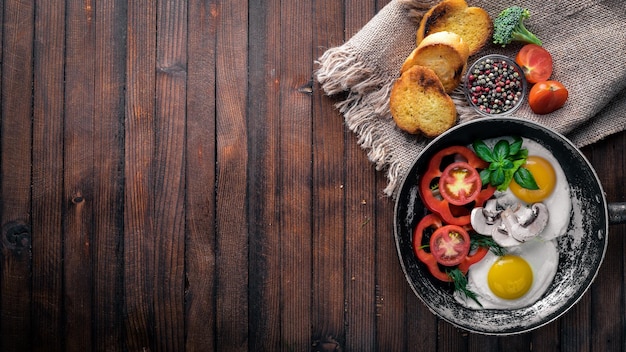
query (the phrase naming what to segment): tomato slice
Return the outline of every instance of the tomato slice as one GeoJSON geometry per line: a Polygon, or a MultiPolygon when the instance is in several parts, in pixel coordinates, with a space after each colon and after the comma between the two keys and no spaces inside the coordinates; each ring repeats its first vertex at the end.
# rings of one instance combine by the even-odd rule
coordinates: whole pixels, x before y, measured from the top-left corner
{"type": "Polygon", "coordinates": [[[468,271],[470,266],[483,258],[488,252],[488,247],[479,247],[474,251],[470,252],[471,244],[470,238],[466,229],[460,226],[444,225],[443,221],[439,215],[432,213],[422,218],[415,228],[413,235],[413,250],[417,258],[424,263],[432,276],[437,279],[444,282],[453,282],[452,278],[448,275],[447,270],[452,270],[455,265],[465,275],[468,271]],[[451,258],[455,255],[441,255],[446,253],[448,248],[453,252],[458,252],[456,259],[460,258],[460,260],[444,260],[445,263],[454,263],[460,261],[456,264],[446,265],[438,262],[437,257],[445,257],[451,258]],[[432,233],[428,245],[424,245],[425,238],[429,232],[432,233]],[[456,243],[462,241],[450,233],[459,233],[464,243],[460,245],[456,243]],[[467,249],[465,249],[465,243],[467,243],[467,249]],[[446,241],[446,232],[448,239],[446,241]]]}
{"type": "Polygon", "coordinates": [[[534,44],[528,44],[523,46],[516,56],[515,61],[523,70],[526,78],[529,83],[535,83],[547,80],[550,78],[553,70],[553,61],[550,53],[544,47],[534,44]]]}
{"type": "Polygon", "coordinates": [[[433,185],[438,183],[443,175],[444,171],[451,163],[458,162],[464,162],[468,164],[476,170],[478,175],[480,170],[488,167],[488,163],[479,158],[471,149],[463,146],[451,146],[441,150],[434,155],[429,162],[427,169],[421,177],[419,182],[419,186],[421,197],[426,207],[431,211],[440,215],[443,220],[449,224],[464,226],[470,223],[470,215],[472,207],[479,207],[483,205],[485,201],[491,197],[495,191],[495,187],[488,185],[483,185],[474,199],[468,203],[461,205],[452,204],[442,196],[440,190],[437,191],[433,190],[433,185]]]}
{"type": "Polygon", "coordinates": [[[433,254],[426,251],[422,242],[427,230],[435,231],[443,226],[442,219],[437,215],[432,213],[427,215],[419,222],[414,231],[413,240],[413,250],[417,258],[426,265],[431,275],[441,281],[448,282],[452,282],[452,280],[448,274],[440,268],[433,254]]]}
{"type": "Polygon", "coordinates": [[[563,85],[563,84],[557,81],[552,80],[536,83],[529,92],[528,101],[531,108],[536,114],[547,114],[557,110],[564,105],[568,98],[568,91],[563,85]]]}
{"type": "Polygon", "coordinates": [[[479,172],[472,166],[465,162],[456,162],[451,164],[445,169],[440,177],[439,184],[439,190],[443,198],[453,205],[465,205],[475,200],[478,196],[482,187],[482,183],[479,172]]]}
{"type": "Polygon", "coordinates": [[[469,252],[470,246],[470,238],[468,232],[461,227],[456,225],[445,225],[445,226],[438,228],[432,235],[430,239],[430,251],[438,263],[447,266],[455,266],[463,262],[469,252]]]}

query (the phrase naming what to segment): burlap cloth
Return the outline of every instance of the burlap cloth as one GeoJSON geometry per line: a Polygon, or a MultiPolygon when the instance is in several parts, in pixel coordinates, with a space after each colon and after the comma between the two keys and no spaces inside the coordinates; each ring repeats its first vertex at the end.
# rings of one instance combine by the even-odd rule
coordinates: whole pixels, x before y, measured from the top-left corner
{"type": "MultiPolygon", "coordinates": [[[[525,103],[514,116],[538,122],[563,134],[579,147],[591,144],[609,135],[626,129],[626,3],[622,0],[566,0],[542,1],[518,0],[514,3],[502,0],[468,0],[468,5],[482,7],[494,18],[506,7],[516,5],[530,9],[531,18],[525,22],[527,28],[537,35],[553,56],[554,68],[552,78],[561,81],[569,90],[569,99],[564,107],[548,115],[535,115],[525,103]]],[[[346,126],[358,136],[358,144],[364,149],[378,170],[385,170],[388,180],[384,193],[389,196],[395,196],[401,182],[417,155],[430,141],[426,138],[407,134],[398,129],[390,116],[388,104],[390,90],[403,61],[414,48],[417,23],[426,9],[439,2],[424,0],[392,0],[356,34],[341,46],[328,49],[318,60],[315,75],[326,95],[344,94],[336,106],[344,117],[346,126]]],[[[458,124],[480,117],[468,108],[460,89],[451,94],[456,104],[459,115],[458,124]]],[[[513,57],[523,44],[512,44],[505,48],[489,43],[482,51],[471,57],[470,62],[485,54],[500,53],[513,57]]]]}

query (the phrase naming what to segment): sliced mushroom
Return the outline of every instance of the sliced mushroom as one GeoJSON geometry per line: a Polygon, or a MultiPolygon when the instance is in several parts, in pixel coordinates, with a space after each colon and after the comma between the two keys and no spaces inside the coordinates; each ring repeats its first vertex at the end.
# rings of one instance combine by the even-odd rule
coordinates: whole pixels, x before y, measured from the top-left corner
{"type": "Polygon", "coordinates": [[[501,210],[498,210],[498,204],[497,200],[493,199],[486,201],[484,208],[483,206],[482,211],[482,212],[486,220],[487,224],[493,225],[498,219],[501,210]]]}
{"type": "Polygon", "coordinates": [[[515,246],[521,243],[511,235],[511,226],[518,223],[514,220],[516,217],[513,208],[510,207],[501,212],[500,217],[501,220],[497,228],[492,231],[492,236],[494,240],[498,244],[503,247],[510,247],[515,246]]]}
{"type": "Polygon", "coordinates": [[[521,206],[518,210],[507,209],[501,213],[502,225],[499,231],[505,233],[509,236],[520,242],[524,242],[539,235],[543,230],[547,224],[548,218],[549,216],[547,207],[542,203],[536,203],[529,207],[521,206]]]}
{"type": "Polygon", "coordinates": [[[492,199],[487,201],[484,207],[479,207],[472,209],[470,218],[473,229],[480,234],[488,236],[491,236],[492,232],[500,225],[500,220],[499,216],[500,212],[497,208],[497,201],[492,199]]]}

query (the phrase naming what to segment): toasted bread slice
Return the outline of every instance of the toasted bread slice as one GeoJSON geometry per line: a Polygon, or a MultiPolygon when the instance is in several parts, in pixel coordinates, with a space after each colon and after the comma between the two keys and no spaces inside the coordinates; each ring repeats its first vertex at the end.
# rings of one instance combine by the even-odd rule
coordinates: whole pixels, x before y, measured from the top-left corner
{"type": "Polygon", "coordinates": [[[466,68],[469,54],[469,47],[460,36],[452,32],[443,31],[434,33],[424,38],[404,62],[400,72],[403,72],[415,65],[425,66],[432,69],[437,75],[443,85],[445,91],[449,93],[459,85],[466,68]]]}
{"type": "Polygon", "coordinates": [[[447,130],[455,124],[457,116],[456,107],[449,95],[445,92],[443,86],[434,71],[424,66],[415,65],[405,71],[393,85],[390,98],[390,109],[392,117],[399,128],[411,134],[422,134],[431,138],[439,135],[447,130]]]}
{"type": "Polygon", "coordinates": [[[463,38],[468,45],[469,49],[469,55],[473,55],[483,48],[490,38],[493,30],[493,23],[488,13],[483,9],[479,7],[468,7],[466,0],[444,0],[425,13],[420,23],[416,36],[416,41],[417,45],[429,35],[433,33],[444,31],[454,32],[463,38]]]}

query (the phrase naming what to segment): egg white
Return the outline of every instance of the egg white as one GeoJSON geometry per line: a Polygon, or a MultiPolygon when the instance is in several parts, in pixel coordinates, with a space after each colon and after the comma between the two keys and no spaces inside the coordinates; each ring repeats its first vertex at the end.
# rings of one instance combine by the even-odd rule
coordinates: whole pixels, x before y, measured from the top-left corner
{"type": "Polygon", "coordinates": [[[523,296],[517,299],[505,299],[495,296],[490,289],[487,280],[489,270],[500,257],[490,252],[479,262],[471,266],[467,276],[468,280],[467,289],[475,293],[482,307],[456,290],[454,296],[459,303],[467,307],[475,309],[513,309],[522,308],[531,305],[541,298],[553,280],[558,268],[558,249],[556,240],[545,241],[540,238],[534,238],[518,246],[507,248],[507,254],[521,256],[530,266],[533,273],[533,282],[528,292],[523,296]]]}

